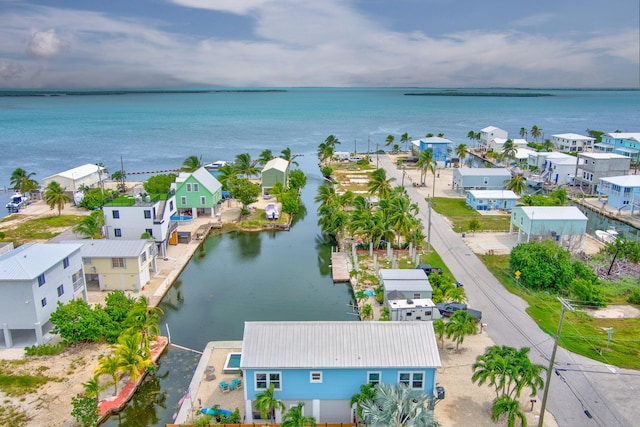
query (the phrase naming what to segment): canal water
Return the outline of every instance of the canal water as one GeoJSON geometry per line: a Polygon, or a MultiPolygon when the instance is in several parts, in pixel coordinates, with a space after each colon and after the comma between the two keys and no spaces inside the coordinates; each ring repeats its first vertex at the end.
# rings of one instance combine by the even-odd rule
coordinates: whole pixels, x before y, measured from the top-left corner
{"type": "MultiPolygon", "coordinates": [[[[160,306],[165,312],[161,325],[161,333],[166,334],[168,325],[172,342],[181,346],[201,351],[210,340],[241,340],[245,321],[274,320],[357,320],[349,305],[353,299],[348,284],[334,284],[331,277],[330,255],[332,245],[323,238],[319,231],[314,198],[322,181],[314,155],[296,159],[307,176],[307,184],[301,193],[305,209],[296,219],[290,231],[251,233],[232,233],[213,235],[207,239],[164,298],[160,306]]],[[[172,417],[178,410],[177,404],[186,391],[199,358],[198,354],[170,347],[160,361],[159,369],[147,377],[141,390],[121,413],[110,417],[103,426],[140,426],[163,425],[172,421],[172,417]]]]}

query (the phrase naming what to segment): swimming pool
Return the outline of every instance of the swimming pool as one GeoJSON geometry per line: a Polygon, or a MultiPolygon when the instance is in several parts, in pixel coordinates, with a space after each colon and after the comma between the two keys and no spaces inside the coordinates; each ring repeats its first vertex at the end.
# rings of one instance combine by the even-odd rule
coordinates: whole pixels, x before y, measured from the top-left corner
{"type": "Polygon", "coordinates": [[[223,370],[223,372],[228,374],[239,373],[240,369],[241,353],[228,353],[223,370]]]}

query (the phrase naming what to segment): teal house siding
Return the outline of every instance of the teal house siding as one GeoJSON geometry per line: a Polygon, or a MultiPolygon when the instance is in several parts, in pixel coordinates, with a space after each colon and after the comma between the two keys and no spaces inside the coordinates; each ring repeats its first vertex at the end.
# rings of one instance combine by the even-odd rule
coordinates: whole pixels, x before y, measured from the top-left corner
{"type": "Polygon", "coordinates": [[[213,216],[217,213],[217,209],[218,205],[222,199],[222,187],[220,183],[206,168],[201,168],[191,173],[180,173],[172,187],[175,191],[176,197],[176,202],[179,215],[187,215],[195,217],[204,215],[213,216]]]}

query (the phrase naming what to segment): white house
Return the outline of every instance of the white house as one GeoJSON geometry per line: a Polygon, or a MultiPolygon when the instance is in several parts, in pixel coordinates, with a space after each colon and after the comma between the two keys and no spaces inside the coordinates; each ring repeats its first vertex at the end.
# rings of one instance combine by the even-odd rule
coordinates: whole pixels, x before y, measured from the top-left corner
{"type": "MultiPolygon", "coordinates": [[[[488,142],[488,150],[496,152],[502,153],[504,149],[504,144],[510,139],[506,138],[494,138],[488,142]]],[[[511,139],[512,143],[513,143],[514,149],[525,148],[527,147],[527,141],[524,139],[517,138],[519,139],[511,139]]]]}
{"type": "Polygon", "coordinates": [[[80,244],[25,244],[0,257],[0,324],[3,334],[4,347],[11,347],[15,344],[27,346],[46,343],[45,336],[53,327],[49,320],[51,315],[57,308],[58,301],[64,304],[77,298],[87,299],[83,270],[80,244]]]}
{"type": "Polygon", "coordinates": [[[139,195],[133,196],[126,195],[114,200],[103,207],[107,239],[120,239],[125,240],[140,239],[144,233],[148,233],[156,242],[159,256],[165,257],[170,236],[177,231],[178,223],[170,219],[177,214],[175,194],[170,193],[166,195],[143,196],[139,195]]]}
{"type": "Polygon", "coordinates": [[[518,231],[518,242],[522,242],[526,235],[526,242],[534,240],[554,240],[564,247],[571,249],[582,248],[588,219],[576,206],[517,206],[512,209],[510,228],[511,235],[516,227],[518,231]]]}
{"type": "Polygon", "coordinates": [[[573,133],[566,133],[562,134],[558,134],[552,135],[552,140],[559,151],[570,152],[577,152],[592,151],[595,138],[573,133]]]}
{"type": "Polygon", "coordinates": [[[97,187],[100,185],[101,179],[104,179],[105,168],[94,164],[87,164],[47,177],[43,179],[44,187],[46,187],[50,182],[55,181],[68,192],[74,194],[80,188],[84,186],[89,187],[97,187]]]}
{"type": "Polygon", "coordinates": [[[496,138],[502,138],[506,140],[508,137],[508,133],[507,131],[494,126],[489,126],[481,129],[480,136],[479,145],[487,150],[490,142],[496,138]]]}
{"type": "Polygon", "coordinates": [[[574,182],[575,171],[577,162],[577,157],[563,153],[557,152],[547,156],[541,174],[542,178],[555,184],[561,185],[564,184],[573,184],[574,182]]]}

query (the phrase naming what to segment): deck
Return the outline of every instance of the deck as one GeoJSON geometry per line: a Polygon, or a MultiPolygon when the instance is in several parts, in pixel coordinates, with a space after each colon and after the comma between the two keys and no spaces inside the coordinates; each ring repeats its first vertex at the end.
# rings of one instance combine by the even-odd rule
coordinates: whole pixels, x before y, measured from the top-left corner
{"type": "Polygon", "coordinates": [[[334,282],[350,282],[350,264],[347,252],[333,252],[331,256],[332,274],[334,282]]]}

